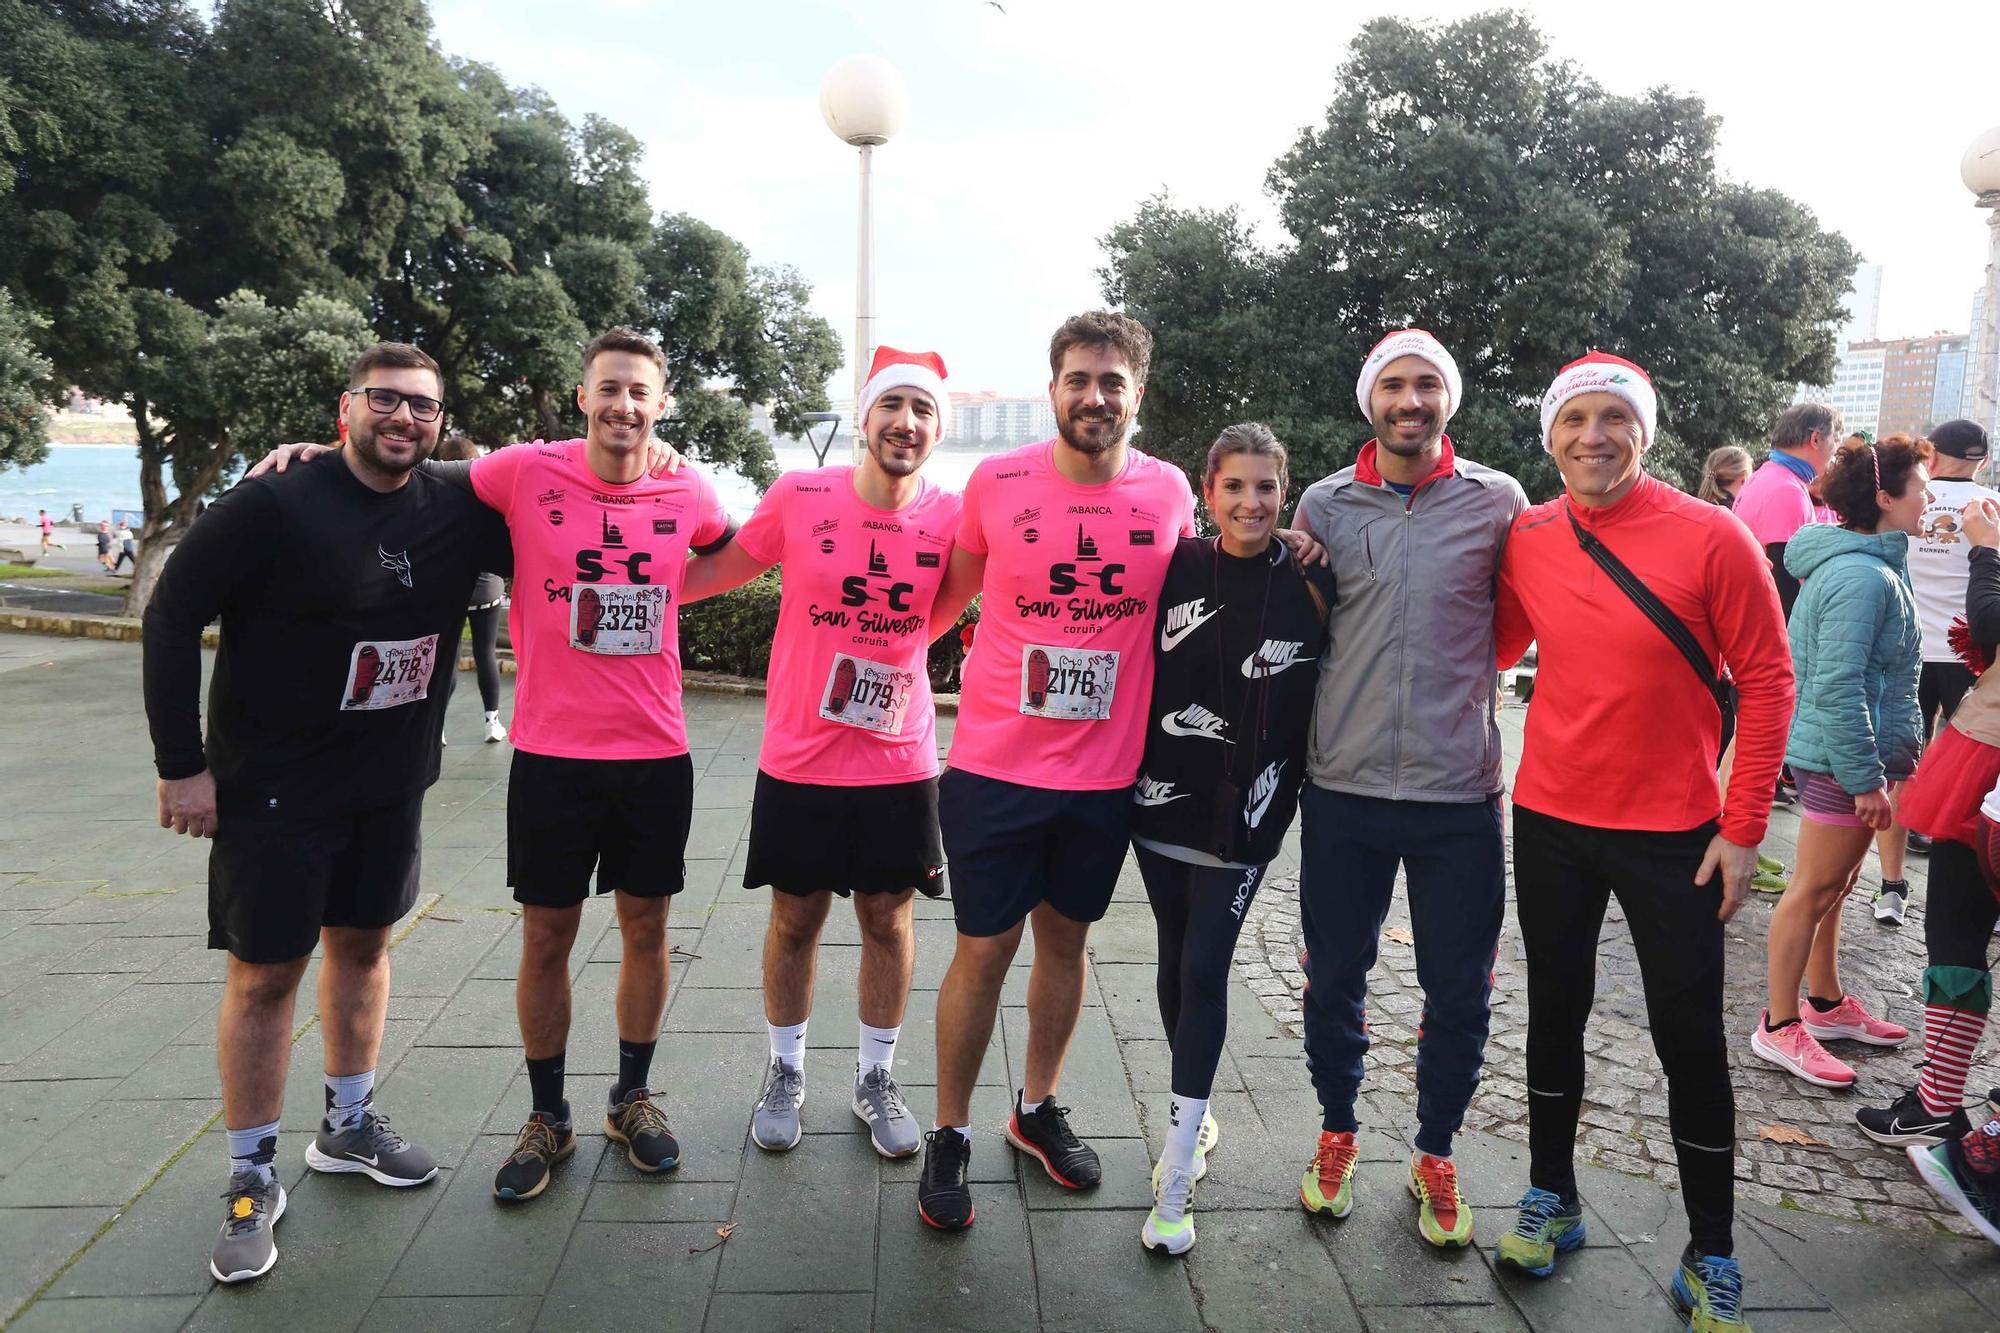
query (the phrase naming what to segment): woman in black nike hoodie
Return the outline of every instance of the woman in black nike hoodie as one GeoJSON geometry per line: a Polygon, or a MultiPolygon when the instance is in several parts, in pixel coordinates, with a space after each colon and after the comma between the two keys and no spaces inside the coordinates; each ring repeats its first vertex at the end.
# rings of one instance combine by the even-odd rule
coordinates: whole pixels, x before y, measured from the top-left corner
{"type": "Polygon", "coordinates": [[[1194,1243],[1190,1195],[1217,1133],[1206,1109],[1224,1038],[1229,965],[1243,917],[1296,812],[1320,656],[1327,646],[1326,614],[1335,594],[1327,567],[1302,568],[1275,535],[1288,481],[1285,449],[1267,427],[1249,422],[1224,429],[1209,451],[1202,492],[1220,535],[1179,541],[1159,601],[1158,647],[1144,761],[1134,793],[1133,841],[1159,932],[1157,997],[1172,1052],[1172,1096],[1165,1150],[1154,1175],[1155,1205],[1142,1230],[1143,1243],[1179,1255],[1194,1243]]]}

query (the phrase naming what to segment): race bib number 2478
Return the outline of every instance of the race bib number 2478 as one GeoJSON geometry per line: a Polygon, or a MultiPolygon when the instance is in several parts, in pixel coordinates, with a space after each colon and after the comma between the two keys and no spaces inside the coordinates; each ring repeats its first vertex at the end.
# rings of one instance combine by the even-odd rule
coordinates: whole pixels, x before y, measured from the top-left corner
{"type": "Polygon", "coordinates": [[[342,711],[370,711],[395,707],[426,698],[437,655],[438,636],[430,635],[408,641],[364,641],[356,644],[350,657],[350,667],[340,705],[342,711]]]}

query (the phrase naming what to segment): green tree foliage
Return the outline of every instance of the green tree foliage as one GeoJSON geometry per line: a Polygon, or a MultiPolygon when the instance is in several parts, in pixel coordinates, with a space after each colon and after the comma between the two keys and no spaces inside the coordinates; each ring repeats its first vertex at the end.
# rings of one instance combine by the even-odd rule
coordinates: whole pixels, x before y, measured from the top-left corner
{"type": "Polygon", "coordinates": [[[21,309],[5,291],[0,289],[0,470],[10,465],[26,466],[44,460],[47,452],[45,402],[48,395],[52,368],[48,360],[36,352],[32,339],[41,321],[21,309]]]}
{"type": "Polygon", "coordinates": [[[1375,19],[1352,42],[1323,125],[1307,129],[1266,178],[1287,239],[1261,246],[1231,210],[1180,209],[1162,194],[1105,236],[1104,291],[1160,339],[1140,420],[1149,446],[1193,468],[1219,427],[1244,418],[1266,419],[1291,446],[1301,482],[1344,466],[1371,432],[1352,396],[1360,359],[1383,331],[1411,324],[1434,330],[1459,359],[1467,394],[1450,432],[1463,452],[1519,475],[1533,496],[1551,495],[1559,483],[1539,444],[1538,398],[1558,367],[1594,346],[1629,357],[1650,370],[1661,397],[1660,439],[1647,464],[1674,481],[1691,484],[1708,449],[1758,437],[1796,385],[1830,378],[1841,304],[1857,255],[1796,200],[1719,178],[1713,159],[1718,122],[1697,99],[1658,89],[1636,99],[1611,95],[1572,64],[1550,58],[1545,41],[1524,15],[1498,11],[1443,25],[1375,19]]]}
{"type": "Polygon", "coordinates": [[[20,383],[45,396],[66,385],[131,407],[138,427],[145,554],[127,609],[142,609],[160,558],[240,463],[285,438],[326,439],[347,357],[375,337],[415,341],[441,361],[453,426],[490,445],[580,432],[573,395],[587,338],[619,322],[660,336],[680,405],[667,430],[684,452],[769,480],[769,445],[749,427],[749,406],[767,402],[781,430],[826,405],[823,387],[842,357],[834,331],[808,310],[809,289],[789,270],[754,267],[736,241],[681,214],[653,216],[636,137],[598,116],[573,125],[541,91],[514,88],[489,67],[449,60],[435,46],[423,0],[226,0],[212,7],[179,0],[0,0],[0,292],[19,306],[14,335],[0,327],[0,413],[20,383]],[[49,369],[10,353],[24,336],[49,369]]]}

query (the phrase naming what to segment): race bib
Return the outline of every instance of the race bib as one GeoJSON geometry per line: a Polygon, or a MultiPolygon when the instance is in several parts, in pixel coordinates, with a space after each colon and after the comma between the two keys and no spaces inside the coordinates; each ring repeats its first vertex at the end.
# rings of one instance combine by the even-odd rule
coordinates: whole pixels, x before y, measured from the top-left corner
{"type": "Polygon", "coordinates": [[[407,641],[363,641],[354,645],[340,711],[365,711],[391,708],[426,698],[438,650],[438,636],[434,634],[407,641]]]}
{"type": "Polygon", "coordinates": [[[1057,647],[1029,645],[1023,652],[1020,711],[1024,715],[1067,720],[1106,720],[1110,715],[1115,688],[1119,656],[1117,651],[1087,652],[1057,647]]]}
{"type": "Polygon", "coordinates": [[[578,583],[572,585],[570,603],[570,645],[578,650],[607,655],[633,655],[656,654],[662,651],[664,618],[667,613],[667,588],[663,585],[605,585],[578,583]]]}
{"type": "Polygon", "coordinates": [[[822,719],[887,735],[899,735],[916,678],[914,672],[843,654],[836,654],[819,711],[822,719]]]}

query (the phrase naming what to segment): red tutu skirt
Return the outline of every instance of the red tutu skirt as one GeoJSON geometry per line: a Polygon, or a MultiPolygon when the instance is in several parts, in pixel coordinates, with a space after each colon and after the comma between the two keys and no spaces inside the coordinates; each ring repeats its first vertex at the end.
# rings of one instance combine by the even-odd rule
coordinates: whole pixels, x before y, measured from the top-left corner
{"type": "Polygon", "coordinates": [[[1946,839],[1978,848],[1982,841],[1979,820],[1981,803],[2000,780],[2000,749],[1979,743],[1947,724],[1939,727],[1933,740],[1926,748],[1914,776],[1903,787],[1897,807],[1898,821],[1906,828],[1934,839],[1946,839]]]}

